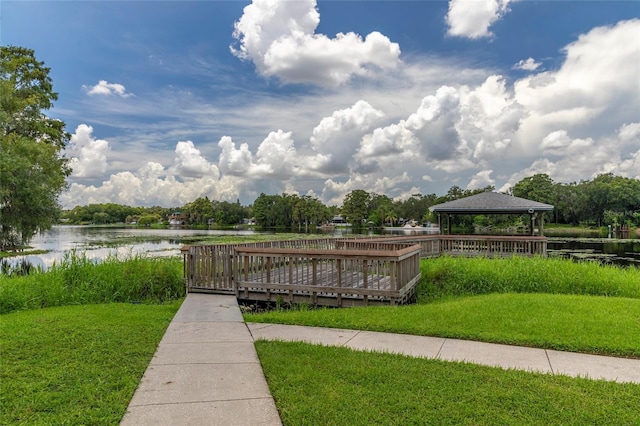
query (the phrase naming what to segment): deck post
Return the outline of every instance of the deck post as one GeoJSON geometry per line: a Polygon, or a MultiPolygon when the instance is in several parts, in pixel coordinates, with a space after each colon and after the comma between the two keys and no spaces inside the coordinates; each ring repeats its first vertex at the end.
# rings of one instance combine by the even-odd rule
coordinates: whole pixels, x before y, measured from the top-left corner
{"type": "Polygon", "coordinates": [[[398,272],[398,262],[396,261],[390,261],[390,272],[391,284],[391,288],[396,291],[399,291],[399,287],[398,272]]]}
{"type": "MultiPolygon", "coordinates": [[[[362,263],[363,283],[363,288],[366,289],[368,288],[368,270],[367,265],[368,267],[368,260],[363,258],[362,263]]],[[[364,293],[363,297],[363,301],[365,306],[369,305],[368,304],[368,295],[364,293]]]]}
{"type": "MultiPolygon", "coordinates": [[[[338,258],[336,261],[337,275],[337,287],[341,288],[342,286],[342,259],[338,258]]],[[[340,291],[337,295],[337,303],[339,307],[342,307],[342,294],[340,291]]]]}
{"type": "Polygon", "coordinates": [[[266,281],[268,285],[271,281],[271,257],[267,257],[266,260],[266,281]]]}

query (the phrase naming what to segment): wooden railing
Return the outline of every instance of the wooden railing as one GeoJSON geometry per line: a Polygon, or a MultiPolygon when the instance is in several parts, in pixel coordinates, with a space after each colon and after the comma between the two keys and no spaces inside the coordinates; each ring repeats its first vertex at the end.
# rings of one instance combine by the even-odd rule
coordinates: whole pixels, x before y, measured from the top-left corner
{"type": "Polygon", "coordinates": [[[255,300],[275,300],[280,299],[287,302],[302,302],[337,306],[367,304],[373,301],[383,301],[394,304],[406,302],[420,278],[420,246],[410,244],[394,244],[386,248],[377,244],[369,250],[365,249],[338,248],[331,250],[305,249],[262,248],[239,246],[235,248],[234,270],[238,272],[235,284],[236,294],[240,299],[255,300]]]}
{"type": "Polygon", "coordinates": [[[186,246],[181,249],[184,261],[184,272],[187,282],[187,288],[193,290],[208,291],[225,293],[235,293],[234,279],[237,274],[232,261],[236,247],[274,248],[327,249],[335,248],[335,238],[323,238],[325,239],[291,240],[256,242],[251,243],[186,246]]]}
{"type": "Polygon", "coordinates": [[[435,257],[444,254],[455,256],[478,256],[493,257],[546,255],[547,239],[543,237],[487,236],[460,235],[414,235],[366,238],[332,238],[198,246],[188,246],[183,248],[185,274],[188,291],[212,292],[234,294],[240,299],[255,300],[273,300],[279,298],[285,301],[303,301],[307,303],[341,306],[348,304],[367,304],[371,301],[385,301],[389,303],[403,303],[410,297],[420,277],[420,258],[435,257]]]}
{"type": "MultiPolygon", "coordinates": [[[[454,256],[481,257],[498,257],[547,255],[547,238],[536,236],[503,236],[477,235],[415,235],[411,236],[398,236],[374,238],[369,241],[413,243],[421,245],[421,257],[426,258],[439,256],[443,254],[454,256]]],[[[357,240],[352,244],[358,244],[357,240]]]]}
{"type": "Polygon", "coordinates": [[[470,236],[442,235],[440,238],[440,252],[453,256],[459,256],[478,257],[476,256],[491,257],[530,256],[538,255],[546,256],[547,252],[547,238],[543,237],[530,236],[526,237],[510,236],[470,236]]]}

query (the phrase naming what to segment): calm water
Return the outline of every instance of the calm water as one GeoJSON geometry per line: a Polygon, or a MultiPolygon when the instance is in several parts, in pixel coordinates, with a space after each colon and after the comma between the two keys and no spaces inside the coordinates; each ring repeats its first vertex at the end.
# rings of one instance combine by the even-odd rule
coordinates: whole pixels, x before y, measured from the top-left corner
{"type": "Polygon", "coordinates": [[[593,260],[605,263],[611,263],[628,266],[633,266],[640,267],[640,239],[629,239],[625,240],[609,239],[558,238],[550,238],[548,245],[548,251],[550,255],[557,255],[578,260],[593,260]]]}
{"type": "MultiPolygon", "coordinates": [[[[12,265],[24,260],[35,266],[46,269],[63,259],[67,251],[74,250],[85,254],[88,259],[99,260],[111,255],[125,256],[139,254],[154,256],[179,256],[181,247],[201,237],[211,238],[217,236],[252,235],[266,232],[251,230],[195,230],[178,228],[168,229],[111,228],[79,226],[57,226],[33,239],[30,245],[37,250],[47,250],[44,254],[22,256],[8,259],[12,265]]],[[[602,260],[621,264],[640,266],[640,240],[590,239],[565,237],[549,239],[549,253],[573,258],[602,260]]],[[[324,233],[339,235],[350,233],[350,229],[338,228],[324,233]]]]}
{"type": "Polygon", "coordinates": [[[84,226],[55,226],[50,230],[34,238],[29,245],[35,250],[48,250],[43,254],[22,256],[8,259],[16,263],[24,259],[34,266],[40,267],[45,269],[62,260],[67,252],[73,250],[84,253],[88,259],[98,260],[113,255],[123,256],[139,254],[154,256],[172,256],[180,254],[180,248],[185,244],[185,240],[193,241],[193,238],[202,237],[257,234],[254,230],[233,230],[225,231],[217,230],[163,229],[113,228],[90,227],[84,226]],[[132,237],[138,241],[132,242],[132,237]]]}

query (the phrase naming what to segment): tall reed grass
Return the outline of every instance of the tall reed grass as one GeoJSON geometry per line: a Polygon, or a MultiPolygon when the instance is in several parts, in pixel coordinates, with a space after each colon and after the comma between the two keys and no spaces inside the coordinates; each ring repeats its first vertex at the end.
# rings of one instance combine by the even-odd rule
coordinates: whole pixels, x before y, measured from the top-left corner
{"type": "Polygon", "coordinates": [[[574,262],[566,259],[537,257],[533,258],[516,257],[495,259],[481,258],[461,258],[444,256],[439,258],[424,260],[421,263],[423,282],[418,291],[418,301],[424,301],[451,296],[514,292],[519,293],[536,293],[567,294],[640,298],[640,270],[632,267],[627,268],[611,265],[604,265],[592,262],[574,262]]]}
{"type": "Polygon", "coordinates": [[[23,276],[12,276],[0,275],[0,314],[20,310],[67,305],[119,302],[162,302],[183,297],[185,293],[181,258],[153,258],[140,255],[130,255],[124,258],[113,255],[97,263],[87,258],[85,254],[71,250],[59,264],[55,264],[46,272],[39,271],[23,276]]]}

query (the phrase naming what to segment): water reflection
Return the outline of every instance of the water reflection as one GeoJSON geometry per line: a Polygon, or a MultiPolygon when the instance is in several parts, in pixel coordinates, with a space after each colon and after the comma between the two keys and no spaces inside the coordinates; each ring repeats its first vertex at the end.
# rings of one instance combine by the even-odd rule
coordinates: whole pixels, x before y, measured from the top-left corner
{"type": "Polygon", "coordinates": [[[47,253],[13,257],[6,259],[11,265],[16,265],[23,261],[28,261],[31,265],[44,269],[48,269],[55,263],[60,263],[64,258],[66,252],[74,250],[84,253],[87,259],[98,261],[109,256],[123,257],[142,254],[153,256],[178,256],[186,238],[237,235],[250,235],[258,233],[252,230],[198,230],[175,228],[169,229],[113,228],[78,226],[55,226],[51,229],[35,238],[30,242],[31,250],[43,250],[47,253]],[[131,238],[140,239],[139,242],[131,242],[131,238]]]}
{"type": "Polygon", "coordinates": [[[587,260],[598,261],[604,263],[611,263],[626,266],[635,266],[640,267],[640,240],[636,239],[631,240],[601,239],[588,239],[580,238],[576,239],[566,238],[551,238],[548,243],[548,250],[549,254],[577,260],[587,260]]]}

